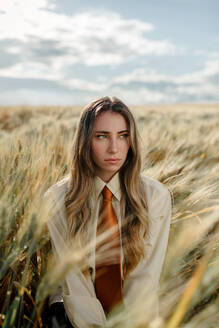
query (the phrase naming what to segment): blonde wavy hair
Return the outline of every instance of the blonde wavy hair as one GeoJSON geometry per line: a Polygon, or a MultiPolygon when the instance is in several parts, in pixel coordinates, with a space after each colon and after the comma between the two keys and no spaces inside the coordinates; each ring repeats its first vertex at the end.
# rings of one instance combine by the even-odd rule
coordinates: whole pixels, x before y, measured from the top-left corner
{"type": "Polygon", "coordinates": [[[121,114],[126,120],[130,133],[130,146],[126,160],[119,172],[119,176],[122,196],[121,201],[122,237],[122,241],[124,256],[123,273],[125,277],[133,270],[144,256],[144,239],[149,231],[147,202],[142,180],[140,176],[141,170],[141,158],[138,133],[133,115],[127,106],[120,100],[114,97],[102,97],[92,102],[84,108],[81,114],[79,122],[74,138],[71,157],[70,179],[65,198],[65,203],[68,226],[71,238],[79,235],[83,243],[89,241],[91,228],[89,228],[93,223],[90,201],[94,186],[95,168],[95,164],[92,158],[91,144],[94,122],[97,116],[104,112],[109,111],[121,114]]]}

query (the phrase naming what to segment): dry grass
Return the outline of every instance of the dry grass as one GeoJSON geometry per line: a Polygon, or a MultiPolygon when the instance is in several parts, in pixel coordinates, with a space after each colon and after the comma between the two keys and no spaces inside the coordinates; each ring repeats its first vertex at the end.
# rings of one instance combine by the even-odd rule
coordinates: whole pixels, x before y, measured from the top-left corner
{"type": "MultiPolygon", "coordinates": [[[[219,267],[218,262],[219,190],[219,105],[168,105],[163,106],[132,107],[138,122],[142,138],[142,152],[145,160],[144,173],[166,183],[172,192],[174,204],[169,246],[161,281],[161,296],[160,317],[158,321],[148,324],[145,310],[146,302],[137,303],[131,313],[120,313],[107,323],[107,327],[130,327],[173,328],[177,327],[200,328],[218,327],[218,285],[219,267]]],[[[0,147],[1,151],[0,168],[0,257],[1,261],[0,274],[0,327],[42,327],[42,316],[46,309],[48,296],[65,272],[81,261],[85,254],[77,251],[56,270],[51,266],[46,273],[50,251],[49,239],[44,230],[46,217],[42,207],[42,195],[48,187],[63,177],[68,171],[68,164],[72,140],[81,108],[20,107],[0,107],[0,147]],[[49,274],[53,269],[53,275],[49,274]]]]}

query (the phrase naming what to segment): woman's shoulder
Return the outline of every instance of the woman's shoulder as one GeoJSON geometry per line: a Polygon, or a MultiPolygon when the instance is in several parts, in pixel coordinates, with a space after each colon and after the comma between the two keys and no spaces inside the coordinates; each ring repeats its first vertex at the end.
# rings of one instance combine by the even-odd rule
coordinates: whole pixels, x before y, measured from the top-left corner
{"type": "Polygon", "coordinates": [[[147,199],[147,203],[149,216],[152,222],[162,222],[156,220],[158,219],[164,218],[168,219],[165,221],[169,222],[171,214],[172,206],[172,199],[171,194],[168,188],[163,184],[157,180],[154,179],[143,174],[142,177],[142,181],[143,181],[147,199]]]}
{"type": "Polygon", "coordinates": [[[44,194],[44,198],[46,199],[51,198],[55,200],[56,199],[60,199],[64,197],[67,189],[70,177],[69,175],[68,175],[56,183],[49,187],[45,193],[44,194]]]}
{"type": "Polygon", "coordinates": [[[168,211],[171,211],[172,205],[172,196],[170,191],[167,186],[162,183],[159,181],[143,174],[141,175],[144,186],[144,189],[146,194],[149,212],[153,214],[153,216],[159,216],[160,213],[168,211]]]}
{"type": "Polygon", "coordinates": [[[145,190],[148,196],[149,193],[151,197],[152,196],[159,196],[157,195],[163,196],[167,196],[171,193],[170,192],[166,185],[165,185],[159,181],[155,179],[144,174],[141,174],[141,176],[144,186],[145,190]]]}
{"type": "Polygon", "coordinates": [[[51,186],[44,194],[44,204],[48,219],[47,224],[49,228],[51,234],[54,236],[59,232],[65,233],[67,228],[66,224],[65,215],[65,195],[67,188],[69,180],[69,176],[67,176],[51,186]]]}

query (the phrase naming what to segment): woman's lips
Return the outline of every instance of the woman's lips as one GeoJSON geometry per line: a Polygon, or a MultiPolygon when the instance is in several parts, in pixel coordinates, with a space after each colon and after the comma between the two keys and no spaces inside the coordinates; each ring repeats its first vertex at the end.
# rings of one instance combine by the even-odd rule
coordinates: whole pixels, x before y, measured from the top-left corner
{"type": "Polygon", "coordinates": [[[106,159],[105,161],[109,163],[114,164],[118,163],[120,160],[121,159],[106,159]]]}

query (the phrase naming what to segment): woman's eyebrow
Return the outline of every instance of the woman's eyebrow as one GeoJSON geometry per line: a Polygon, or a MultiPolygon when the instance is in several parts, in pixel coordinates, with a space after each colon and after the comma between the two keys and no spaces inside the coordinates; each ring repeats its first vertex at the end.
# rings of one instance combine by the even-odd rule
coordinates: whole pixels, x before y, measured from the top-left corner
{"type": "Polygon", "coordinates": [[[107,131],[102,130],[98,130],[94,132],[96,132],[96,133],[109,134],[109,132],[107,131]]]}
{"type": "MultiPolygon", "coordinates": [[[[110,132],[109,131],[99,130],[94,132],[97,132],[95,133],[109,134],[110,132]]],[[[125,133],[129,133],[129,130],[122,130],[117,132],[118,134],[125,133]]]]}
{"type": "Polygon", "coordinates": [[[118,132],[119,134],[122,133],[129,133],[129,130],[123,130],[118,132]]]}

